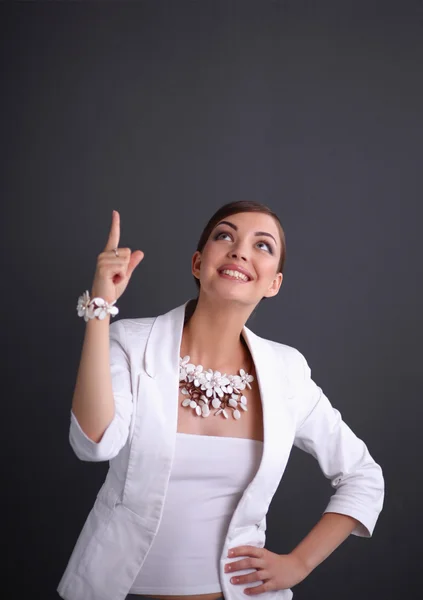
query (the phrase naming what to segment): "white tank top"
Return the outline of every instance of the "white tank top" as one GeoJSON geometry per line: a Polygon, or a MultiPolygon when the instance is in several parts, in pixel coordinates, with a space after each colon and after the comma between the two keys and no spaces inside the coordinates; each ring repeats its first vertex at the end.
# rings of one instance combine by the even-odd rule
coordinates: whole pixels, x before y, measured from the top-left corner
{"type": "Polygon", "coordinates": [[[159,529],[143,565],[130,590],[131,594],[186,595],[220,592],[219,563],[224,542],[232,515],[245,489],[256,473],[260,463],[263,449],[263,442],[250,439],[177,433],[175,456],[159,529]]]}

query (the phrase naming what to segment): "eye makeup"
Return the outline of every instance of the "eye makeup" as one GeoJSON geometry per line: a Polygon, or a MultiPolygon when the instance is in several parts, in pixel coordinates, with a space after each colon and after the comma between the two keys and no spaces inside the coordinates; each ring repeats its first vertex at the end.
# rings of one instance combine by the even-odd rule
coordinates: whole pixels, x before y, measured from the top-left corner
{"type": "MultiPolygon", "coordinates": [[[[214,234],[213,239],[215,242],[219,237],[219,236],[224,234],[229,236],[232,237],[232,235],[230,232],[223,230],[218,231],[214,234]]],[[[270,254],[273,255],[274,251],[272,246],[268,241],[262,240],[258,240],[257,243],[264,243],[268,248],[270,254]]]]}

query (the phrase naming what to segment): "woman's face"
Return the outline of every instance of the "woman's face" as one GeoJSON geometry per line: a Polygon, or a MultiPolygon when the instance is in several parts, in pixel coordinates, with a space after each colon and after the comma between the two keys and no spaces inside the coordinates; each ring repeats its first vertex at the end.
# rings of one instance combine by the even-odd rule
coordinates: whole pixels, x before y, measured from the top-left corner
{"type": "Polygon", "coordinates": [[[193,256],[192,263],[192,273],[200,280],[202,293],[227,299],[238,300],[243,303],[256,305],[263,297],[272,297],[278,293],[283,277],[282,273],[277,272],[281,251],[281,243],[278,228],[275,221],[271,216],[261,213],[246,212],[235,214],[225,218],[214,227],[201,253],[197,251],[193,256]],[[238,267],[248,274],[248,280],[238,278],[222,272],[225,267],[233,271],[238,267]]]}

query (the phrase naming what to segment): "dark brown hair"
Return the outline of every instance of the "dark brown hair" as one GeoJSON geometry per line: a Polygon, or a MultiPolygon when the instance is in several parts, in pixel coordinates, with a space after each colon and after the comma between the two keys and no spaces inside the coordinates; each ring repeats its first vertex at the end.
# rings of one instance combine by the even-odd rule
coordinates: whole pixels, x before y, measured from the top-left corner
{"type": "MultiPolygon", "coordinates": [[[[236,201],[224,205],[215,212],[210,219],[204,229],[200,237],[196,250],[202,252],[204,247],[207,242],[212,231],[217,224],[223,219],[231,215],[243,212],[256,212],[266,214],[270,216],[275,220],[278,227],[281,244],[281,252],[277,272],[283,272],[286,254],[286,245],[285,234],[280,221],[278,217],[270,208],[263,204],[252,201],[236,201]]],[[[200,282],[194,275],[194,280],[199,290],[200,288],[200,282]]]]}

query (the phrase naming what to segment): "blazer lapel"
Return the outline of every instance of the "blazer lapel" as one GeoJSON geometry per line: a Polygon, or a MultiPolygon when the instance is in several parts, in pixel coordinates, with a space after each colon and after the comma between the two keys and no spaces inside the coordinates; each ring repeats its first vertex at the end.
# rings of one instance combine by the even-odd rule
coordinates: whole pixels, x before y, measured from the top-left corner
{"type": "Polygon", "coordinates": [[[128,467],[123,496],[124,504],[141,517],[143,514],[147,529],[156,528],[156,510],[160,511],[163,503],[173,460],[176,442],[179,376],[179,352],[182,335],[186,303],[170,311],[157,317],[154,321],[147,341],[144,356],[144,370],[140,373],[138,386],[136,414],[128,461],[128,467]],[[145,489],[155,490],[160,502],[157,507],[145,493],[145,489]],[[141,472],[144,477],[138,477],[141,472]]]}
{"type": "Polygon", "coordinates": [[[262,459],[258,471],[247,489],[250,494],[252,490],[259,490],[268,498],[272,497],[276,489],[288,459],[293,439],[293,427],[292,418],[286,402],[288,387],[287,370],[277,344],[259,336],[244,326],[243,334],[251,353],[255,366],[262,405],[263,415],[264,442],[262,459]]]}

